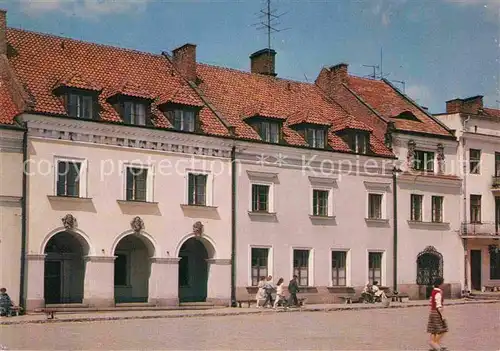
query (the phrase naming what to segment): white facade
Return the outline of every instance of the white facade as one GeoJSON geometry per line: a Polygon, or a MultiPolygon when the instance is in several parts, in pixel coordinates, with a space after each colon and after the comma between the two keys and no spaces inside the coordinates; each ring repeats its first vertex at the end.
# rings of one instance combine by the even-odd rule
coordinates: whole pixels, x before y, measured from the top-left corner
{"type": "Polygon", "coordinates": [[[458,142],[458,156],[460,160],[461,168],[460,172],[464,179],[465,194],[462,198],[460,209],[460,216],[462,224],[461,234],[467,248],[466,252],[467,270],[467,288],[474,290],[480,290],[486,287],[500,286],[500,277],[493,277],[491,272],[490,265],[494,253],[490,252],[490,246],[499,245],[498,226],[500,215],[500,205],[499,201],[500,191],[497,180],[499,175],[499,162],[496,154],[500,155],[500,124],[492,118],[473,113],[450,113],[436,116],[451,129],[455,129],[458,142]],[[475,160],[478,154],[478,162],[471,163],[471,159],[475,160]]]}

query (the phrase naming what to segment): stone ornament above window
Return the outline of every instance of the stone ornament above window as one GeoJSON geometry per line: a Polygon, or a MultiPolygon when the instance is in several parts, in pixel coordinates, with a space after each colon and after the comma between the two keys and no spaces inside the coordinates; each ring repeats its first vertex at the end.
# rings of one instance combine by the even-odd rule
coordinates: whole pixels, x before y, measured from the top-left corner
{"type": "Polygon", "coordinates": [[[134,232],[139,233],[145,229],[144,221],[138,216],[136,216],[131,222],[131,227],[134,232]]]}
{"type": "Polygon", "coordinates": [[[444,149],[444,145],[440,143],[437,147],[437,156],[438,168],[438,172],[439,174],[443,174],[445,171],[445,160],[444,149]]]}
{"type": "Polygon", "coordinates": [[[204,227],[204,225],[199,221],[198,221],[193,224],[193,234],[197,237],[201,237],[203,233],[204,227]]]}
{"type": "Polygon", "coordinates": [[[415,154],[416,144],[414,140],[409,140],[408,144],[407,159],[407,164],[409,169],[413,169],[414,167],[415,154]]]}
{"type": "Polygon", "coordinates": [[[77,225],[77,221],[75,217],[73,215],[69,214],[68,214],[61,219],[64,227],[65,227],[66,230],[71,230],[76,229],[77,225]]]}

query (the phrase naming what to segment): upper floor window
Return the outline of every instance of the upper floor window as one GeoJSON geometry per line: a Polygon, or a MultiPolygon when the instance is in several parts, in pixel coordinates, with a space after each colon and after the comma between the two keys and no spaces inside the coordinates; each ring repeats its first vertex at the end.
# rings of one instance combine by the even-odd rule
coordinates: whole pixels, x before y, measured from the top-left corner
{"type": "Polygon", "coordinates": [[[148,169],[144,168],[134,167],[126,167],[126,201],[147,201],[147,187],[148,173],[148,169]]]}
{"type": "Polygon", "coordinates": [[[80,183],[82,163],[74,161],[57,161],[57,189],[56,196],[61,196],[80,197],[80,183]]]}
{"type": "Polygon", "coordinates": [[[470,195],[470,222],[473,223],[481,223],[481,195],[470,195]]]}
{"type": "Polygon", "coordinates": [[[434,152],[422,151],[416,150],[415,152],[413,168],[415,170],[425,171],[432,172],[434,171],[434,152]]]}
{"type": "Polygon", "coordinates": [[[481,150],[475,149],[470,149],[469,152],[469,158],[470,174],[480,174],[480,168],[481,150]]]}
{"type": "Polygon", "coordinates": [[[309,145],[310,146],[316,148],[325,148],[325,130],[317,128],[307,128],[305,132],[306,140],[309,145]]]}
{"type": "Polygon", "coordinates": [[[200,174],[190,173],[188,180],[188,204],[190,205],[207,206],[207,182],[208,174],[200,174]]]}
{"type": "Polygon", "coordinates": [[[67,112],[69,116],[78,118],[87,119],[93,119],[94,113],[94,103],[95,99],[92,95],[88,94],[80,93],[72,93],[67,94],[67,112]]]}
{"type": "Polygon", "coordinates": [[[269,212],[270,210],[269,198],[270,186],[262,184],[252,184],[251,192],[252,198],[252,206],[251,208],[252,212],[269,212]]]}
{"type": "Polygon", "coordinates": [[[264,141],[272,143],[279,143],[281,131],[280,130],[280,123],[276,122],[268,121],[263,121],[258,124],[258,128],[259,134],[263,141],[264,141]]]}
{"type": "Polygon", "coordinates": [[[415,194],[411,194],[411,216],[410,220],[413,221],[419,221],[419,222],[423,220],[422,212],[423,196],[424,195],[415,194]]]}
{"type": "Polygon", "coordinates": [[[361,132],[354,132],[347,134],[344,140],[346,140],[349,146],[353,152],[360,154],[365,154],[368,152],[369,148],[369,134],[361,132]]]}
{"type": "Polygon", "coordinates": [[[315,216],[328,216],[329,212],[328,206],[329,200],[329,191],[327,190],[313,189],[313,213],[311,213],[315,216]]]}
{"type": "Polygon", "coordinates": [[[441,196],[432,196],[431,202],[432,200],[431,208],[432,206],[432,222],[438,223],[442,223],[443,221],[443,197],[441,196]]]}
{"type": "Polygon", "coordinates": [[[495,177],[500,177],[500,154],[499,152],[495,152],[495,177]]]}
{"type": "Polygon", "coordinates": [[[173,125],[175,129],[183,131],[194,132],[195,130],[195,121],[196,115],[194,110],[190,110],[175,109],[173,116],[173,125]]]}
{"type": "Polygon", "coordinates": [[[381,194],[375,194],[371,193],[369,194],[368,195],[368,218],[371,219],[382,219],[382,211],[383,195],[381,194]]]}
{"type": "Polygon", "coordinates": [[[146,125],[146,119],[147,111],[146,104],[142,102],[132,101],[125,101],[123,105],[123,118],[125,123],[142,126],[146,125]]]}

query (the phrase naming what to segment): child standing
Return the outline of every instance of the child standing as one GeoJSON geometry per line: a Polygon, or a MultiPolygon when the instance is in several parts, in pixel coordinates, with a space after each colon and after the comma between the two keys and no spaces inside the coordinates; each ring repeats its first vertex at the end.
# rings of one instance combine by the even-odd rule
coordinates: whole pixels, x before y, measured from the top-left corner
{"type": "Polygon", "coordinates": [[[443,315],[443,293],[441,287],[443,283],[443,278],[437,278],[434,283],[434,287],[431,294],[430,301],[430,305],[431,309],[429,315],[427,329],[427,331],[430,335],[430,345],[433,350],[445,350],[445,348],[440,346],[440,342],[445,333],[448,332],[448,327],[445,319],[443,315]]]}
{"type": "Polygon", "coordinates": [[[284,280],[283,278],[280,278],[277,283],[276,291],[276,295],[277,295],[273,306],[275,309],[277,308],[280,301],[285,301],[284,290],[283,284],[284,280]]]}

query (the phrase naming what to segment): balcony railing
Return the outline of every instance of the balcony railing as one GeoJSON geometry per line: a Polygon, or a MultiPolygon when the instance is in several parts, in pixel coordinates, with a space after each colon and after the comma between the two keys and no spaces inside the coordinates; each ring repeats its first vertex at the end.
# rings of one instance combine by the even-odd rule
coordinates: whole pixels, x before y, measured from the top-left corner
{"type": "Polygon", "coordinates": [[[496,236],[500,235],[500,223],[491,222],[487,222],[475,223],[468,222],[466,223],[462,223],[462,235],[476,236],[480,235],[483,236],[496,236]]]}
{"type": "Polygon", "coordinates": [[[491,187],[494,189],[499,189],[500,191],[500,176],[493,176],[492,179],[492,183],[491,187]]]}

